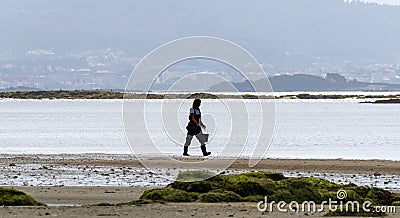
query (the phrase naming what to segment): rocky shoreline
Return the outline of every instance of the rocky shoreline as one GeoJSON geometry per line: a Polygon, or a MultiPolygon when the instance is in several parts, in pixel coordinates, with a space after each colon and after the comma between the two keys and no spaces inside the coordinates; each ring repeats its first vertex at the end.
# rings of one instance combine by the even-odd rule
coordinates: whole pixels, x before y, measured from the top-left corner
{"type": "Polygon", "coordinates": [[[389,98],[391,99],[386,99],[378,100],[371,102],[362,102],[360,103],[365,103],[380,104],[399,104],[400,102],[400,98],[389,98]]]}
{"type": "MultiPolygon", "coordinates": [[[[306,93],[296,93],[292,94],[288,93],[283,94],[275,93],[268,94],[236,93],[238,94],[198,93],[191,94],[185,93],[136,93],[132,92],[130,93],[126,93],[114,91],[100,90],[51,90],[47,91],[26,91],[4,92],[0,92],[0,99],[76,99],[191,99],[195,98],[208,99],[391,99],[389,100],[382,100],[391,103],[398,103],[400,100],[400,94],[347,94],[324,94],[318,93],[314,94],[306,93]]],[[[377,101],[376,103],[386,103],[377,101]]]]}

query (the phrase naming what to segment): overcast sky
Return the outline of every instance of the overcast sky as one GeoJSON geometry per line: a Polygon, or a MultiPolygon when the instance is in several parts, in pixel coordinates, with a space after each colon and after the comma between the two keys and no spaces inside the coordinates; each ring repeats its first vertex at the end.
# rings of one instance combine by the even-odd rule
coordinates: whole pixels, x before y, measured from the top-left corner
{"type": "MultiPolygon", "coordinates": [[[[115,1],[103,0],[12,0],[0,0],[0,51],[24,54],[31,49],[50,49],[56,53],[88,51],[109,48],[130,52],[136,57],[141,57],[160,45],[175,39],[195,35],[203,35],[219,37],[235,42],[248,50],[262,62],[275,62],[278,66],[281,61],[289,59],[292,63],[307,64],[314,63],[317,57],[329,61],[346,61],[374,63],[400,63],[400,7],[381,6],[374,4],[346,4],[344,0],[253,0],[249,3],[244,0],[205,0],[201,1],[179,0],[119,0],[115,1]]],[[[400,0],[362,0],[366,2],[387,3],[400,5],[400,0]]]]}

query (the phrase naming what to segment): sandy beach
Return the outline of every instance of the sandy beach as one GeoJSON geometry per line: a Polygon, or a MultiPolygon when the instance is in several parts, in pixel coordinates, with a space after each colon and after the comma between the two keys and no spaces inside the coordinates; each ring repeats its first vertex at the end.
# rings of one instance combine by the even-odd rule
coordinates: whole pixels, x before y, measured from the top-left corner
{"type": "MultiPolygon", "coordinates": [[[[29,194],[39,201],[46,203],[47,207],[4,207],[0,209],[0,217],[53,216],[67,217],[92,216],[99,216],[112,217],[116,216],[129,217],[178,217],[256,217],[273,216],[277,217],[294,216],[277,212],[269,213],[263,213],[258,211],[255,203],[221,203],[215,204],[183,203],[154,204],[138,206],[122,206],[92,207],[87,205],[102,203],[119,203],[138,199],[145,190],[157,187],[161,187],[175,180],[179,170],[169,166],[164,158],[155,158],[151,159],[159,164],[159,169],[145,169],[141,163],[132,156],[128,155],[91,154],[39,155],[20,155],[0,154],[1,186],[11,186],[29,194]]],[[[320,177],[338,183],[346,184],[351,183],[380,187],[391,191],[400,192],[400,164],[396,161],[374,160],[324,160],[310,159],[306,160],[292,159],[264,159],[254,168],[248,167],[248,159],[238,159],[225,173],[240,173],[246,171],[267,171],[282,172],[285,176],[294,177],[320,177]]],[[[311,214],[299,213],[298,216],[319,216],[322,214],[311,214]]],[[[202,157],[190,157],[195,161],[202,157]]],[[[226,159],[220,159],[221,162],[230,161],[226,159]]],[[[396,217],[393,213],[390,217],[396,217]]]]}
{"type": "MultiPolygon", "coordinates": [[[[304,212],[294,213],[280,213],[276,209],[272,212],[260,212],[257,208],[257,203],[176,203],[156,204],[150,204],[138,206],[78,206],[75,204],[80,204],[84,205],[105,202],[114,203],[136,199],[140,198],[139,197],[146,188],[140,187],[18,187],[16,188],[30,194],[40,201],[48,203],[47,207],[4,207],[0,208],[0,217],[79,217],[311,217],[320,217],[327,212],[319,213],[308,213],[304,212]]],[[[397,213],[392,213],[387,217],[398,217],[397,213]]],[[[396,211],[400,211],[400,207],[396,207],[396,211]]]]}
{"type": "MultiPolygon", "coordinates": [[[[0,210],[0,216],[3,217],[150,217],[165,217],[167,218],[180,217],[256,217],[321,217],[324,213],[317,213],[313,214],[307,213],[282,213],[275,211],[271,212],[262,212],[258,211],[256,203],[180,203],[169,203],[167,204],[152,204],[137,206],[116,206],[94,207],[87,206],[77,207],[67,207],[63,206],[55,207],[5,207],[0,210]]],[[[386,217],[397,217],[396,214],[391,214],[386,217]]]]}
{"type": "MultiPolygon", "coordinates": [[[[317,213],[309,213],[305,212],[291,213],[280,213],[276,208],[271,212],[262,212],[258,210],[257,203],[180,203],[148,204],[137,206],[78,206],[74,204],[80,203],[84,205],[93,203],[108,202],[113,203],[137,199],[146,188],[140,187],[18,187],[16,188],[30,194],[40,201],[47,202],[49,206],[41,207],[4,207],[0,208],[0,217],[100,217],[311,217],[322,217],[327,212],[317,213]]],[[[398,211],[400,211],[400,207],[396,207],[396,213],[391,213],[386,217],[398,217],[398,211]]]]}

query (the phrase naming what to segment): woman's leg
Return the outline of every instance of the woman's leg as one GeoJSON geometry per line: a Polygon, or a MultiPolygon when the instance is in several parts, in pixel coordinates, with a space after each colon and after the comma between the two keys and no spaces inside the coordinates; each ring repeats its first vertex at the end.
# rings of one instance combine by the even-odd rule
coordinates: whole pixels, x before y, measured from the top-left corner
{"type": "Polygon", "coordinates": [[[207,152],[205,144],[205,139],[201,131],[200,133],[196,135],[196,137],[199,141],[201,145],[201,149],[203,154],[203,156],[208,156],[212,153],[211,152],[207,152]]]}
{"type": "Polygon", "coordinates": [[[184,150],[183,155],[185,156],[189,156],[188,152],[188,148],[191,143],[193,136],[188,134],[187,135],[186,140],[184,146],[184,150]]]}

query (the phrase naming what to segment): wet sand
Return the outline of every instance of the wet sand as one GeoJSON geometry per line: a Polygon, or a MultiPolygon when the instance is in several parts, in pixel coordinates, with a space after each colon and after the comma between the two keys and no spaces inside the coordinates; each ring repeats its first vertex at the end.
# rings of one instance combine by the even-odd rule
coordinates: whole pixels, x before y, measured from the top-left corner
{"type": "MultiPolygon", "coordinates": [[[[146,169],[140,162],[129,155],[86,154],[74,155],[0,155],[0,168],[1,172],[0,185],[5,186],[114,186],[125,187],[132,186],[147,187],[164,186],[174,181],[182,169],[170,163],[164,158],[148,158],[157,168],[146,169]]],[[[316,177],[326,179],[333,182],[343,184],[353,183],[359,185],[375,186],[389,190],[400,190],[400,165],[398,161],[373,160],[323,160],[311,159],[307,160],[291,159],[265,159],[251,169],[248,165],[248,159],[237,159],[224,173],[235,174],[247,171],[267,171],[280,172],[289,177],[316,177]]],[[[211,162],[206,170],[215,168],[215,166],[233,160],[227,159],[217,159],[211,162]]],[[[187,158],[175,157],[183,161],[200,161],[203,157],[193,157],[187,158]]]]}
{"type": "MultiPolygon", "coordinates": [[[[400,175],[400,161],[380,160],[355,160],[333,159],[262,159],[256,166],[252,168],[248,166],[249,161],[246,159],[238,159],[227,169],[236,170],[260,170],[280,172],[289,171],[329,173],[352,173],[373,174],[375,173],[400,175]]],[[[68,154],[46,155],[22,155],[0,154],[0,165],[19,164],[73,165],[78,166],[99,166],[128,167],[137,168],[144,166],[136,158],[131,155],[99,154],[68,154]]],[[[170,167],[167,158],[149,157],[150,161],[157,163],[156,165],[166,168],[170,167]]],[[[195,156],[187,158],[183,158],[180,156],[176,156],[175,159],[185,161],[195,161],[202,160],[204,157],[195,156]]],[[[231,159],[217,159],[219,163],[231,162],[231,159]]]]}
{"type": "Polygon", "coordinates": [[[29,194],[37,200],[41,202],[44,202],[49,205],[62,205],[69,206],[78,205],[76,206],[85,205],[90,205],[102,203],[109,203],[113,204],[135,200],[139,199],[143,192],[149,188],[137,186],[132,187],[102,186],[64,186],[60,187],[54,186],[20,186],[15,188],[29,194]]]}
{"type": "MultiPolygon", "coordinates": [[[[305,213],[293,214],[287,214],[274,212],[272,213],[257,211],[256,204],[242,203],[227,203],[215,204],[193,203],[169,203],[167,204],[152,204],[139,206],[101,207],[17,207],[6,207],[0,208],[0,217],[82,217],[161,217],[165,218],[174,217],[294,217],[309,217],[311,215],[305,215],[305,213]]],[[[319,213],[314,216],[321,216],[319,213]]]]}

